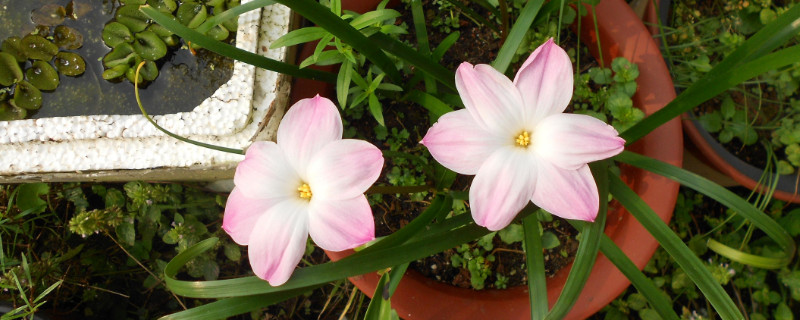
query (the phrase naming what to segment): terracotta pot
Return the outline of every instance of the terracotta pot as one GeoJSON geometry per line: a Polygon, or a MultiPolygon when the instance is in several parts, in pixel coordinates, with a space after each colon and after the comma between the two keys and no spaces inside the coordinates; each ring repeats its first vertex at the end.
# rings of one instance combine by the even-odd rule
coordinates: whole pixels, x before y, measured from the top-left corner
{"type": "MultiPolygon", "coordinates": [[[[682,122],[685,133],[692,145],[687,145],[687,149],[691,154],[693,164],[686,164],[688,169],[722,185],[728,186],[741,185],[747,188],[761,192],[765,192],[769,189],[763,185],[759,185],[757,181],[763,176],[764,170],[749,164],[740,159],[726,149],[708,132],[697,122],[691,114],[687,113],[683,117],[682,122]]],[[[773,197],[788,202],[800,203],[800,175],[785,175],[780,177],[773,197]]],[[[668,0],[656,0],[654,6],[650,0],[642,20],[654,25],[658,23],[655,13],[655,5],[660,7],[662,22],[666,22],[667,12],[670,8],[672,1],[668,0]]],[[[658,33],[657,28],[650,28],[654,35],[658,33]]]]}
{"type": "MultiPolygon", "coordinates": [[[[710,164],[715,169],[731,178],[736,182],[747,188],[763,193],[768,191],[769,187],[758,183],[758,180],[763,176],[764,170],[747,163],[737,157],[726,149],[708,132],[692,116],[687,114],[682,119],[683,126],[686,133],[694,147],[699,153],[700,160],[710,164]]],[[[779,179],[776,189],[773,194],[773,197],[788,202],[800,203],[800,175],[782,175],[779,179]]]]}
{"type": "MultiPolygon", "coordinates": [[[[501,290],[486,290],[478,291],[454,287],[429,279],[414,271],[408,271],[392,297],[392,306],[403,319],[528,319],[530,314],[527,285],[501,290]]],[[[623,0],[605,0],[596,7],[599,29],[584,28],[581,34],[588,47],[596,51],[598,34],[603,46],[604,63],[610,64],[614,57],[623,56],[639,66],[640,73],[638,93],[633,97],[634,103],[649,115],[661,108],[674,98],[673,85],[658,48],[639,19],[623,0]]],[[[629,285],[629,281],[604,256],[600,254],[583,292],[567,318],[574,319],[586,318],[596,312],[615,298],[629,285]]],[[[643,268],[658,246],[654,238],[628,213],[616,203],[612,203],[609,212],[606,234],[614,240],[639,268],[643,268]]],[[[649,172],[622,165],[622,177],[658,214],[665,222],[671,218],[678,192],[678,184],[665,178],[649,172]]],[[[680,122],[674,119],[651,133],[627,149],[677,166],[681,165],[683,148],[680,122]]],[[[305,96],[293,96],[299,98],[333,92],[332,85],[298,79],[292,88],[301,88],[306,91],[305,96]]],[[[570,268],[566,267],[548,280],[548,297],[552,306],[562,289],[570,268]]],[[[350,278],[351,282],[369,296],[373,294],[379,278],[376,272],[350,278]]],[[[328,252],[332,260],[341,259],[352,252],[328,252]]],[[[585,27],[594,25],[591,17],[584,17],[581,25],[585,27]]],[[[313,50],[306,48],[306,54],[313,50]]]]}

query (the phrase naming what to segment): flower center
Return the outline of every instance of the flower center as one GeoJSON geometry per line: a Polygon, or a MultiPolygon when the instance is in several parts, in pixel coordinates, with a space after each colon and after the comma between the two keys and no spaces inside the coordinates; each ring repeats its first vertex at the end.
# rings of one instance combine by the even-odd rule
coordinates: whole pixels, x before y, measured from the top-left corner
{"type": "Polygon", "coordinates": [[[311,189],[309,185],[305,183],[303,183],[300,187],[296,188],[298,189],[300,198],[305,199],[309,199],[313,196],[312,195],[311,189]]]}
{"type": "Polygon", "coordinates": [[[531,141],[530,134],[528,131],[522,131],[515,139],[516,145],[519,147],[525,148],[529,145],[531,141]]]}

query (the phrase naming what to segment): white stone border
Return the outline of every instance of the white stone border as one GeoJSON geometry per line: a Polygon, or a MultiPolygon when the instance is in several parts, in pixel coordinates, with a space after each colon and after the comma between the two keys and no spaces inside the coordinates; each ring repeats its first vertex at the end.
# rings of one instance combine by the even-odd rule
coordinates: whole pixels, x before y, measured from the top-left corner
{"type": "MultiPolygon", "coordinates": [[[[13,175],[50,172],[70,172],[90,170],[140,169],[166,167],[211,166],[242,160],[242,156],[208,149],[188,144],[167,136],[156,129],[140,115],[101,115],[0,122],[0,175],[13,175]]],[[[263,70],[255,71],[254,67],[237,61],[230,81],[219,88],[215,94],[192,111],[154,117],[160,125],[173,132],[196,140],[233,148],[245,148],[256,134],[275,97],[280,78],[277,73],[263,70]],[[259,88],[260,94],[253,96],[254,82],[259,88]]],[[[271,5],[262,10],[261,15],[255,10],[240,17],[237,35],[237,46],[250,51],[259,49],[261,55],[278,60],[285,60],[285,49],[268,50],[269,44],[289,30],[290,10],[282,5],[271,5]]]]}

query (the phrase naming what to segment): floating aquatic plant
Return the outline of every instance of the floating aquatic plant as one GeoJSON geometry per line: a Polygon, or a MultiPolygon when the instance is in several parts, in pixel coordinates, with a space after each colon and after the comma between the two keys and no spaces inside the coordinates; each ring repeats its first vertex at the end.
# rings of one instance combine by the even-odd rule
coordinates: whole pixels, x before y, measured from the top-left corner
{"type": "MultiPolygon", "coordinates": [[[[178,1],[172,0],[121,0],[123,6],[119,7],[115,15],[115,21],[108,23],[104,28],[102,35],[105,44],[113,49],[103,59],[105,70],[102,75],[105,80],[113,80],[125,77],[131,82],[153,81],[158,75],[158,68],[155,62],[167,55],[169,48],[180,44],[179,39],[171,32],[160,25],[152,23],[138,8],[142,5],[148,5],[162,12],[170,15],[173,19],[190,28],[197,28],[215,15],[239,5],[239,0],[178,1]],[[135,68],[142,61],[146,62],[141,74],[143,79],[136,79],[135,74],[135,68]]],[[[231,34],[238,26],[235,16],[209,29],[205,33],[217,40],[221,41],[229,38],[231,34]]],[[[187,47],[193,50],[200,47],[194,44],[186,43],[187,47]]]]}
{"type": "Polygon", "coordinates": [[[60,84],[59,73],[68,76],[79,76],[85,72],[85,61],[77,54],[63,50],[74,50],[83,46],[83,36],[79,31],[61,24],[67,18],[74,18],[75,15],[71,7],[67,9],[59,5],[49,4],[32,11],[31,20],[37,25],[33,32],[20,38],[15,36],[4,39],[0,45],[0,120],[13,120],[22,119],[27,116],[28,111],[38,110],[43,103],[42,91],[54,91],[60,84]]]}

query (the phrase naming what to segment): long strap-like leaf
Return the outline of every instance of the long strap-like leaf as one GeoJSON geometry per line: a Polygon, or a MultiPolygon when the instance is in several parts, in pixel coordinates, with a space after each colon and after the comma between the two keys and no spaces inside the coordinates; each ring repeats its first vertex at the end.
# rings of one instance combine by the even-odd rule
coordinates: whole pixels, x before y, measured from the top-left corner
{"type": "Polygon", "coordinates": [[[609,171],[609,185],[612,195],[636,218],[672,257],[712,304],[723,320],[745,319],[744,318],[730,297],[715,279],[703,263],[638,195],[617,176],[609,171]]]}
{"type": "Polygon", "coordinates": [[[218,54],[253,65],[261,68],[296,77],[313,79],[332,83],[336,81],[336,75],[331,73],[307,68],[301,69],[296,66],[262,56],[221,42],[209,37],[189,28],[170,18],[149,5],[144,5],[140,9],[143,13],[165,28],[186,40],[199,45],[218,54]]]}

